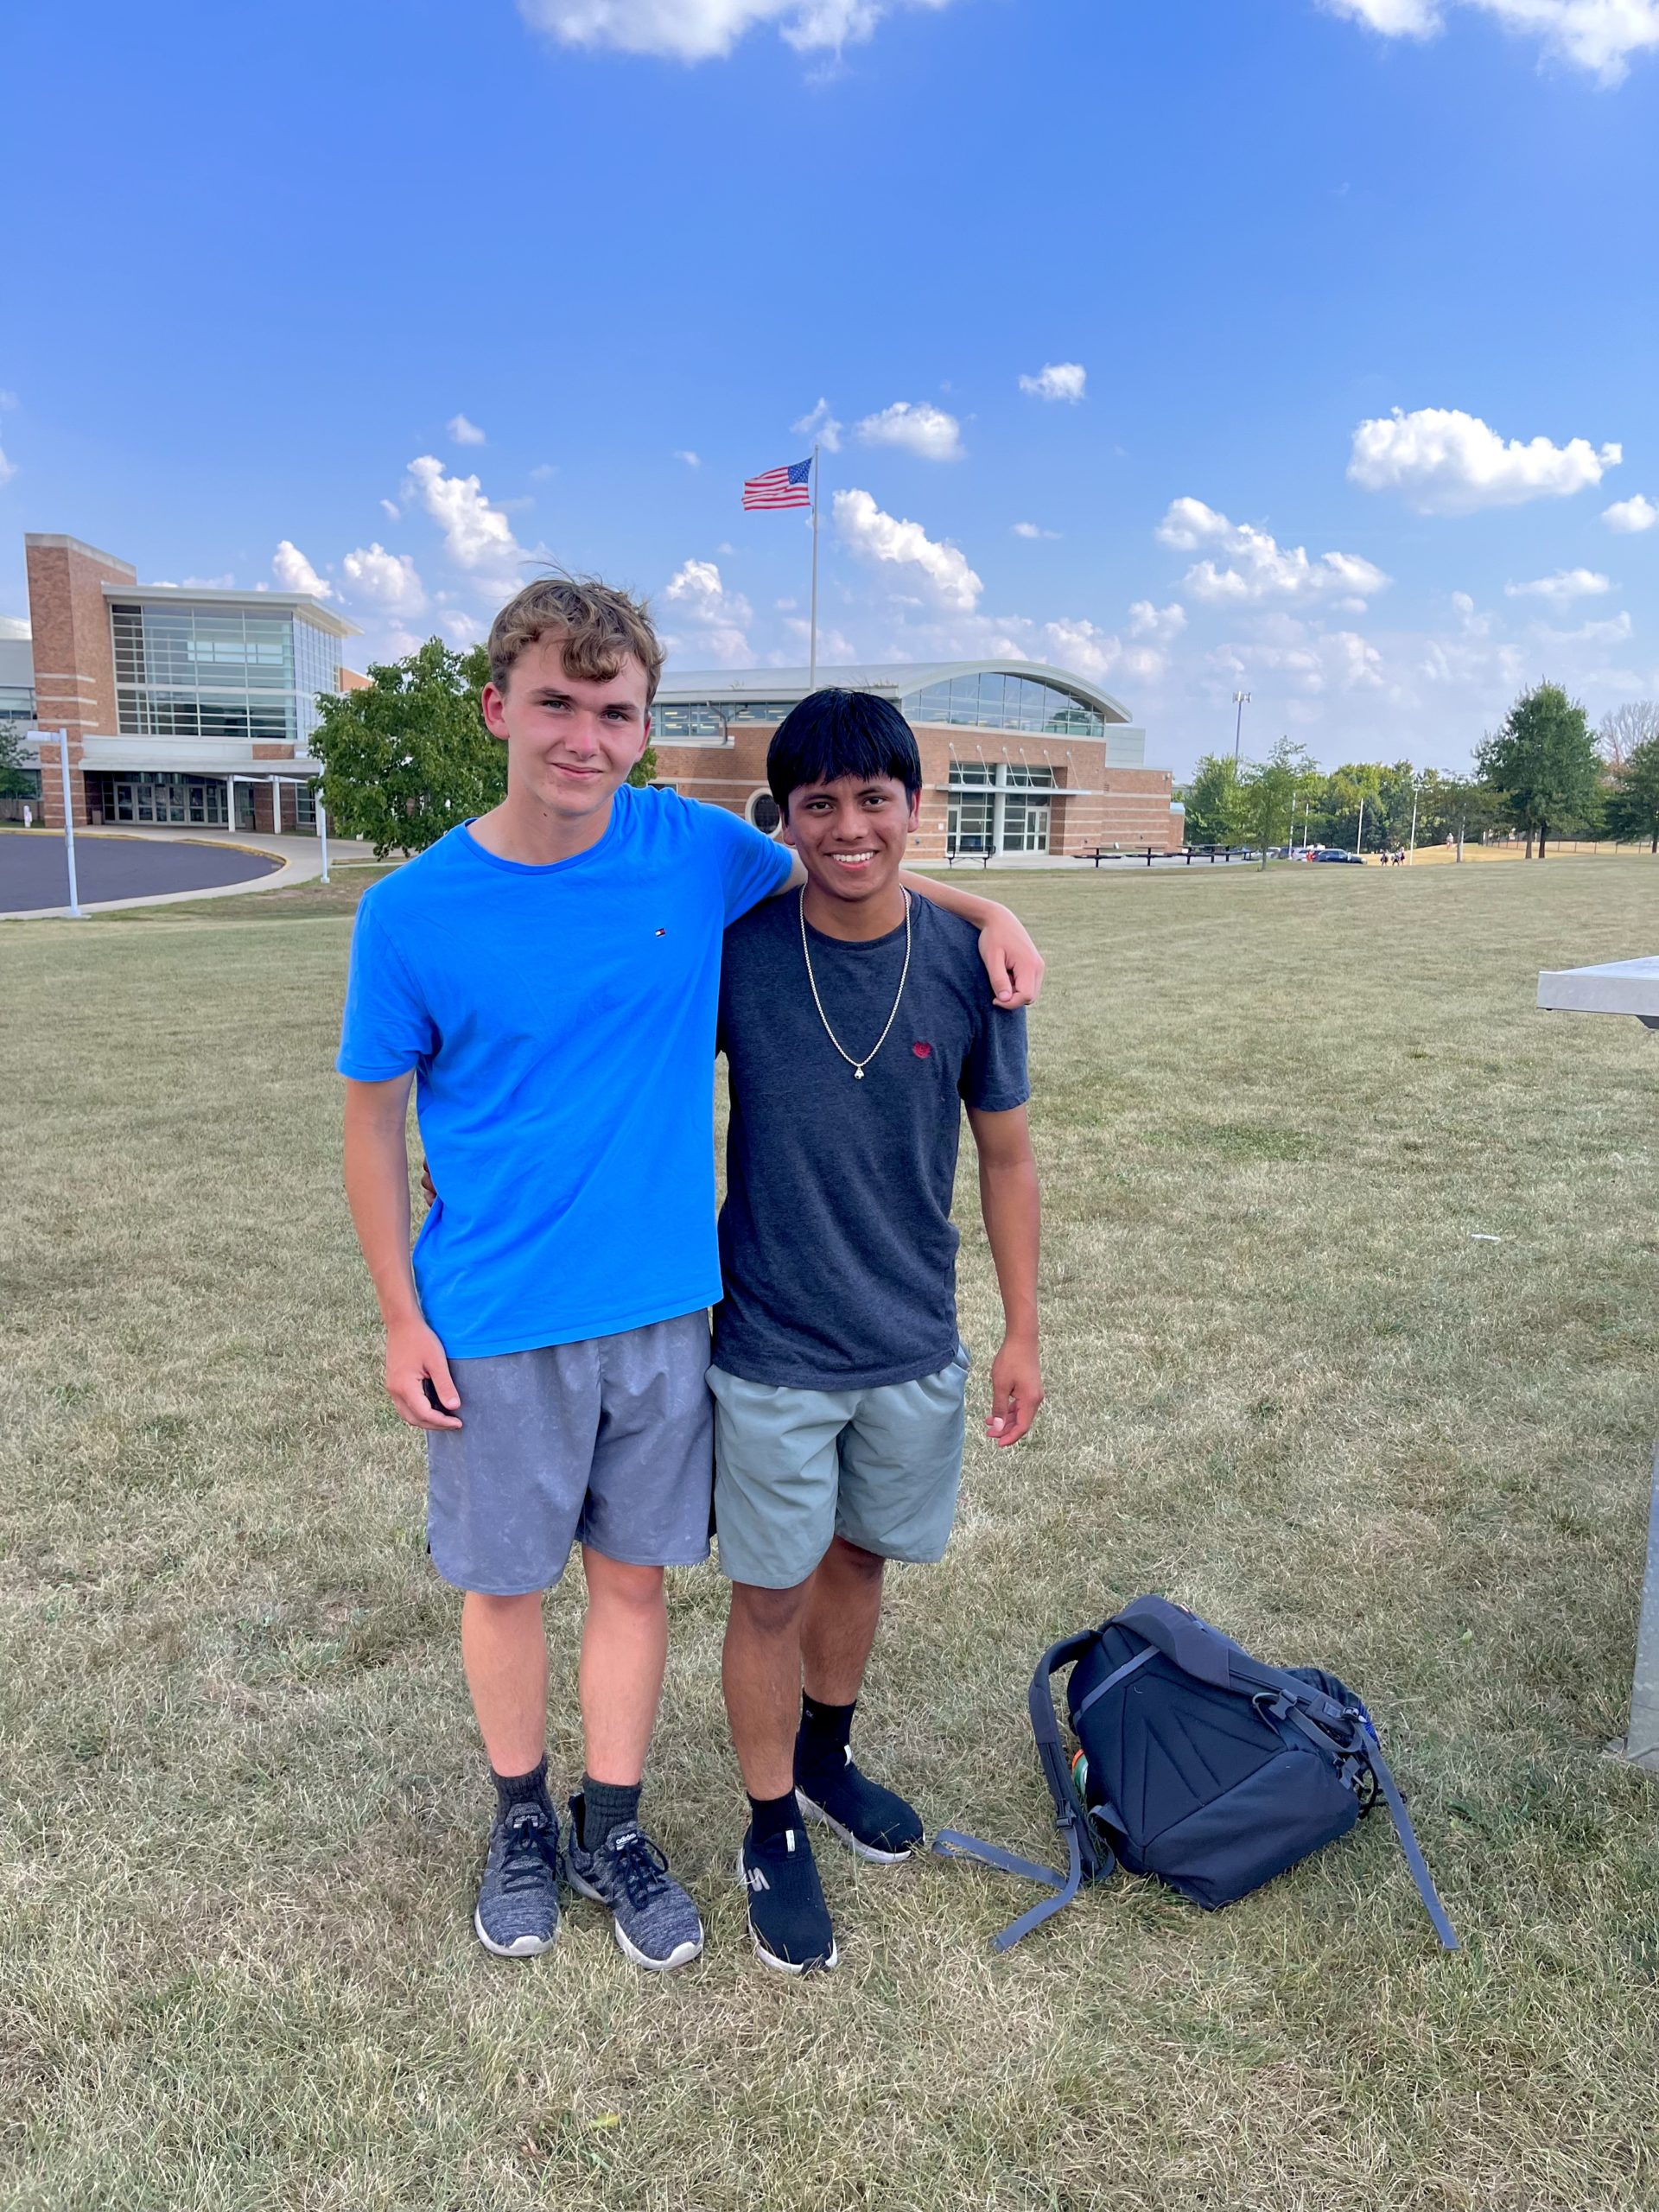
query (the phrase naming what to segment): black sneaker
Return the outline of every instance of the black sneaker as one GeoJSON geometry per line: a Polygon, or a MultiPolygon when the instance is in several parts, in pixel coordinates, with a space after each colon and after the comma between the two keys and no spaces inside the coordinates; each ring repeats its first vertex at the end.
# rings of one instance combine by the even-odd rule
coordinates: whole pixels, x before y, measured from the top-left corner
{"type": "Polygon", "coordinates": [[[499,1957],[526,1958],[545,1951],[556,1939],[560,1923],[558,1822],[550,1806],[526,1800],[498,1816],[493,1829],[474,1914],[475,1933],[486,1948],[499,1957]]]}
{"type": "Polygon", "coordinates": [[[800,1779],[798,1767],[797,1799],[806,1819],[826,1823],[854,1853],[865,1860],[887,1866],[906,1860],[923,1839],[923,1826],[916,1812],[904,1799],[866,1777],[856,1765],[848,1746],[842,1770],[814,1772],[807,1782],[800,1779]]]}
{"type": "Polygon", "coordinates": [[[771,1836],[756,1847],[752,1826],[740,1851],[737,1872],[747,1890],[749,1924],[757,1955],[768,1966],[790,1975],[834,1969],[838,1961],[837,1946],[810,1842],[804,1830],[794,1827],[771,1836]]]}

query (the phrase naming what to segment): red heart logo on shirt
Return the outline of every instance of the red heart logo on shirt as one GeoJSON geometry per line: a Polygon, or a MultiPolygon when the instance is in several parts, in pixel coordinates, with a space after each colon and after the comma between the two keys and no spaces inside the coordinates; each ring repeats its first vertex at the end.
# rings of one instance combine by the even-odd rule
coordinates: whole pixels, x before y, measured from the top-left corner
{"type": "Polygon", "coordinates": [[[912,1052],[918,1058],[925,1059],[931,1056],[932,1049],[931,1043],[918,1040],[912,1044],[912,1052]]]}

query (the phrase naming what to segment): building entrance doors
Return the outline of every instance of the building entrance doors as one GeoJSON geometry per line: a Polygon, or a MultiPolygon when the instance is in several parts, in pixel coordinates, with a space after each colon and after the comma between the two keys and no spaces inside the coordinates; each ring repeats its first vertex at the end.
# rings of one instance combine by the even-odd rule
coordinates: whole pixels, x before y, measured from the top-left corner
{"type": "Polygon", "coordinates": [[[111,777],[112,818],[118,822],[170,826],[223,826],[226,819],[223,782],[216,779],[168,778],[147,772],[126,778],[111,777]]]}

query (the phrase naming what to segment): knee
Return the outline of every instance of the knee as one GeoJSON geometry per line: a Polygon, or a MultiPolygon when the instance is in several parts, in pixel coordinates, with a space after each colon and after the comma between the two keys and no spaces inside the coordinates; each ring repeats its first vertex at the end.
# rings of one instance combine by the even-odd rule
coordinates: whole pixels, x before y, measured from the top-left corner
{"type": "Polygon", "coordinates": [[[805,1605],[807,1584],[779,1589],[734,1583],[732,1596],[732,1622],[762,1637],[782,1637],[798,1630],[805,1605]]]}
{"type": "Polygon", "coordinates": [[[832,1541],[831,1550],[835,1565],[842,1573],[866,1581],[880,1581],[887,1564],[883,1557],[851,1543],[838,1535],[832,1541]]]}
{"type": "Polygon", "coordinates": [[[661,1611],[664,1603],[664,1573],[660,1567],[639,1566],[617,1561],[592,1552],[585,1552],[583,1564],[590,1603],[597,1602],[632,1612],[651,1614],[661,1611]]]}
{"type": "Polygon", "coordinates": [[[475,1620],[496,1627],[507,1628],[531,1619],[539,1621],[545,1592],[538,1592],[505,1595],[474,1592],[465,1593],[462,1610],[475,1620]]]}

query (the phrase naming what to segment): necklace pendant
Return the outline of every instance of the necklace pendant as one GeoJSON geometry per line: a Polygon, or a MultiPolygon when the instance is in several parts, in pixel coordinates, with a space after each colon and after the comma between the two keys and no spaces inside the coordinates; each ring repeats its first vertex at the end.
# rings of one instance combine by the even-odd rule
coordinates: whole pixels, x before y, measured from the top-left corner
{"type": "Polygon", "coordinates": [[[855,1069],[855,1080],[863,1080],[864,1070],[862,1066],[859,1066],[855,1069]]]}

